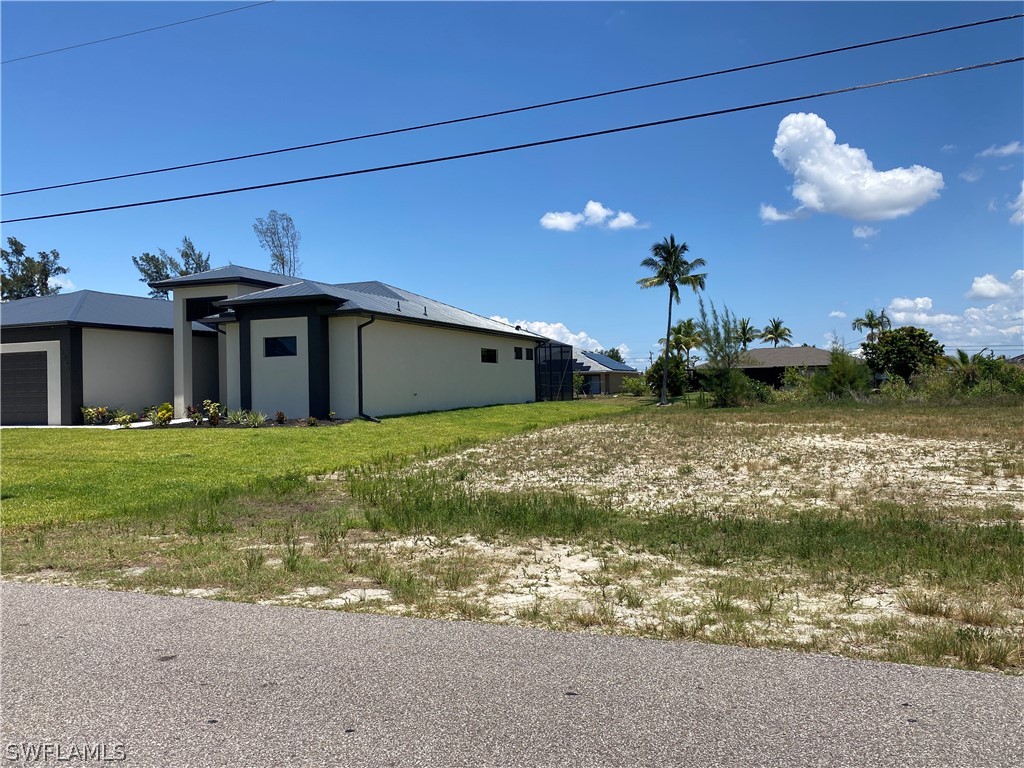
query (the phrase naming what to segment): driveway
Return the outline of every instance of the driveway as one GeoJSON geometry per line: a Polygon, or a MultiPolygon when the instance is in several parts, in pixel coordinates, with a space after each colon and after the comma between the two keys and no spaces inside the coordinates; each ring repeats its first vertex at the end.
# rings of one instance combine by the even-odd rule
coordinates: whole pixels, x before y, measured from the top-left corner
{"type": "Polygon", "coordinates": [[[1024,679],[996,675],[855,661],[826,656],[530,630],[464,622],[442,622],[4,582],[0,584],[3,742],[0,764],[48,764],[25,759],[34,748],[53,765],[96,764],[138,766],[734,766],[1021,766],[1024,753],[1024,679]]]}

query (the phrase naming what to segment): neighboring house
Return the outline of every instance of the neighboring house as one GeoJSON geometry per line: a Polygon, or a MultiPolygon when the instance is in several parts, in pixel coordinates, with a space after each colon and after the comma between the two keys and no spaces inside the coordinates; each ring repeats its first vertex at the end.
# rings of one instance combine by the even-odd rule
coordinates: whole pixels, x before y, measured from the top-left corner
{"type": "Polygon", "coordinates": [[[750,378],[777,388],[782,386],[785,368],[794,368],[808,375],[829,367],[831,360],[831,352],[812,346],[762,348],[746,350],[737,367],[750,378]]]}
{"type": "Polygon", "coordinates": [[[235,266],[231,266],[157,282],[151,286],[173,292],[174,341],[173,358],[174,403],[176,416],[198,400],[194,385],[193,336],[186,330],[193,321],[215,324],[221,329],[216,366],[220,401],[230,409],[258,410],[271,415],[281,410],[289,417],[326,417],[333,411],[338,418],[370,417],[536,400],[539,387],[535,363],[537,348],[548,342],[546,338],[380,282],[329,284],[235,266]]]}
{"type": "Polygon", "coordinates": [[[573,348],[574,371],[584,375],[584,393],[589,395],[606,394],[615,394],[621,392],[623,380],[628,377],[641,377],[640,372],[603,354],[573,348]]]}
{"type": "Polygon", "coordinates": [[[1020,366],[1024,367],[1024,354],[1021,354],[1007,359],[1008,363],[1013,365],[1020,366]]]}
{"type": "MultiPolygon", "coordinates": [[[[170,400],[173,395],[173,305],[168,301],[83,290],[70,293],[22,299],[0,305],[0,425],[66,425],[82,423],[81,407],[99,405],[134,411],[170,400]]],[[[215,329],[190,323],[187,330],[193,372],[192,391],[205,396],[217,396],[217,380],[209,375],[216,362],[217,336],[215,329]]]]}

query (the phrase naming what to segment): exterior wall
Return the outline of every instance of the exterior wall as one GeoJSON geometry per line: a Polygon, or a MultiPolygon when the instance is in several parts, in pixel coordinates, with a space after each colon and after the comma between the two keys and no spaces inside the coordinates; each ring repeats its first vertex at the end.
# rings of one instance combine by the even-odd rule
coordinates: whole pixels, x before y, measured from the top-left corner
{"type": "Polygon", "coordinates": [[[226,391],[221,394],[221,401],[228,409],[239,410],[241,406],[239,363],[240,358],[239,351],[239,327],[237,323],[229,323],[224,326],[226,331],[225,337],[226,363],[223,367],[225,372],[226,391]]]}
{"type": "MultiPolygon", "coordinates": [[[[358,388],[357,326],[367,321],[367,318],[345,317],[336,317],[329,320],[330,352],[330,406],[338,418],[351,419],[358,417],[358,388]]],[[[369,335],[377,325],[376,322],[364,330],[365,338],[369,340],[369,335]]]]}
{"type": "Polygon", "coordinates": [[[0,344],[0,372],[2,372],[2,355],[11,353],[46,352],[47,381],[47,425],[62,425],[61,400],[61,342],[57,340],[0,344]]]}
{"type": "MultiPolygon", "coordinates": [[[[204,352],[196,359],[193,349],[193,337],[191,321],[186,320],[187,299],[221,296],[231,298],[265,288],[244,283],[231,282],[179,288],[173,291],[174,340],[173,399],[176,417],[183,417],[186,406],[196,401],[195,387],[197,379],[194,367],[197,360],[208,360],[204,352]]],[[[218,345],[217,371],[227,370],[226,345],[218,345]]],[[[218,382],[215,399],[221,402],[230,401],[227,393],[221,390],[218,382]]],[[[198,379],[205,386],[207,373],[202,373],[198,379]]],[[[226,375],[222,377],[225,386],[229,386],[226,375]]],[[[213,376],[220,376],[214,371],[213,376]]]]}
{"type": "MultiPolygon", "coordinates": [[[[363,331],[364,412],[374,416],[380,416],[506,403],[532,402],[535,397],[534,361],[514,358],[514,347],[533,346],[530,341],[486,334],[378,319],[363,331]],[[481,363],[481,348],[497,349],[497,363],[481,363]]],[[[332,382],[332,398],[337,384],[332,382]]]]}
{"type": "Polygon", "coordinates": [[[140,412],[144,407],[169,401],[173,396],[173,338],[171,334],[89,328],[82,330],[83,358],[83,398],[85,405],[100,405],[140,412]]]}
{"type": "Polygon", "coordinates": [[[261,411],[271,416],[277,411],[282,411],[290,418],[303,418],[310,414],[309,395],[309,349],[306,317],[292,317],[251,321],[251,366],[252,410],[261,411]],[[264,338],[278,336],[296,336],[297,355],[288,357],[264,357],[264,338]]]}

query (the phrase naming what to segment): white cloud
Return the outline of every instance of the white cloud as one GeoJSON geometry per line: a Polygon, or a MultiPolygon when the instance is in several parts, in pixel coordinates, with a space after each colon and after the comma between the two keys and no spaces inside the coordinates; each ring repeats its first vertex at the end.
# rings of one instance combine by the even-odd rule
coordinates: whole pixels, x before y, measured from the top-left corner
{"type": "Polygon", "coordinates": [[[508,318],[499,316],[491,316],[490,319],[512,326],[517,326],[534,333],[577,347],[587,350],[595,350],[604,347],[599,342],[584,331],[577,333],[571,332],[562,322],[552,323],[541,321],[530,321],[518,320],[513,323],[508,318]]]}
{"type": "MultiPolygon", "coordinates": [[[[792,113],[780,122],[772,154],[794,178],[792,193],[800,205],[797,211],[830,213],[856,220],[886,220],[908,215],[936,197],[944,185],[942,174],[920,165],[877,172],[863,149],[836,143],[836,135],[818,115],[811,113],[792,113]]],[[[762,220],[767,209],[779,213],[770,206],[762,205],[762,220]]]]}
{"type": "Polygon", "coordinates": [[[616,211],[606,207],[598,201],[589,200],[581,214],[567,211],[546,213],[540,220],[541,226],[546,229],[550,229],[571,232],[577,230],[581,224],[606,229],[618,230],[623,229],[638,229],[647,228],[649,224],[640,224],[634,215],[625,211],[616,211]]]}
{"type": "Polygon", "coordinates": [[[778,210],[773,206],[762,203],[760,207],[760,217],[763,222],[767,223],[771,223],[792,220],[800,217],[798,212],[783,212],[778,210]]]}
{"type": "Polygon", "coordinates": [[[1024,145],[1019,141],[1015,141],[1008,144],[1000,146],[993,145],[981,152],[976,156],[985,158],[992,157],[1005,157],[1017,154],[1024,154],[1024,145]]]}
{"type": "Polygon", "coordinates": [[[835,310],[830,312],[828,316],[831,318],[846,318],[848,313],[839,310],[835,310]]]}
{"type": "Polygon", "coordinates": [[[983,169],[973,166],[965,170],[958,175],[963,180],[969,183],[975,182],[981,179],[984,174],[983,169]]]}
{"type": "Polygon", "coordinates": [[[51,285],[60,288],[62,291],[71,292],[78,290],[78,288],[70,278],[61,276],[51,277],[49,281],[51,285]]]}
{"type": "Polygon", "coordinates": [[[853,237],[861,239],[866,239],[879,235],[879,230],[875,228],[865,225],[858,225],[853,228],[853,237]]]}
{"type": "Polygon", "coordinates": [[[1009,282],[1004,283],[992,274],[974,278],[971,290],[965,296],[970,299],[980,299],[989,303],[967,307],[962,313],[933,312],[933,302],[929,297],[892,299],[887,312],[894,325],[913,325],[925,328],[934,334],[949,352],[961,347],[969,351],[988,346],[997,346],[1005,349],[1009,346],[1024,346],[1024,269],[1018,269],[1012,275],[1009,282]]]}
{"type": "Polygon", "coordinates": [[[571,232],[576,230],[585,217],[581,214],[567,212],[547,212],[540,220],[541,226],[546,229],[571,232]]]}
{"type": "Polygon", "coordinates": [[[614,230],[636,228],[646,228],[647,225],[640,225],[635,217],[629,212],[620,211],[616,215],[608,224],[608,228],[614,230]]]}
{"type": "Polygon", "coordinates": [[[1016,199],[1006,206],[1013,212],[1008,222],[1017,225],[1024,225],[1024,182],[1021,183],[1021,192],[1016,199]]]}
{"type": "Polygon", "coordinates": [[[975,299],[996,299],[1005,298],[1011,296],[1013,292],[1013,288],[1008,284],[1000,282],[993,274],[987,274],[974,278],[971,288],[965,295],[965,297],[975,299]]]}
{"type": "Polygon", "coordinates": [[[904,298],[894,298],[889,305],[889,309],[894,311],[909,312],[928,310],[933,307],[932,299],[928,297],[914,298],[916,299],[904,298]]]}
{"type": "Polygon", "coordinates": [[[584,209],[584,215],[586,220],[586,224],[590,226],[598,226],[604,223],[606,219],[614,214],[614,211],[605,207],[599,202],[591,200],[586,205],[584,209]]]}
{"type": "Polygon", "coordinates": [[[946,144],[941,147],[940,151],[945,154],[949,154],[955,152],[957,149],[956,145],[946,144]]]}

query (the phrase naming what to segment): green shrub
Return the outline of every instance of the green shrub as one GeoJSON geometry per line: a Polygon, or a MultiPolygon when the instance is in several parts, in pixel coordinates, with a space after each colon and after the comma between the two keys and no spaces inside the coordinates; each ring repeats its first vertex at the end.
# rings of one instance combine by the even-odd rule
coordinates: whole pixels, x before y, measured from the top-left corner
{"type": "Polygon", "coordinates": [[[186,417],[190,419],[195,426],[200,426],[204,418],[202,409],[193,405],[187,405],[185,413],[186,417]]]}
{"type": "Polygon", "coordinates": [[[249,428],[257,428],[263,426],[267,419],[267,415],[261,412],[247,411],[242,422],[249,428]]]}
{"type": "Polygon", "coordinates": [[[206,398],[203,404],[203,410],[208,421],[209,426],[215,427],[219,424],[224,412],[223,406],[219,403],[206,398]]]}
{"type": "Polygon", "coordinates": [[[643,377],[625,377],[622,382],[621,389],[622,392],[633,396],[641,396],[648,395],[652,392],[643,377]]]}
{"type": "Polygon", "coordinates": [[[165,427],[170,423],[174,416],[174,411],[173,407],[168,401],[153,409],[151,416],[152,423],[157,426],[165,427]]]}
{"type": "Polygon", "coordinates": [[[911,396],[912,390],[905,380],[899,377],[894,377],[882,383],[880,390],[882,396],[887,399],[900,402],[908,400],[911,396]]]}
{"type": "MultiPolygon", "coordinates": [[[[669,397],[677,397],[690,389],[688,376],[684,361],[675,356],[670,356],[668,370],[667,393],[669,397]]],[[[664,356],[662,355],[652,363],[645,375],[646,385],[650,392],[660,396],[663,377],[663,364],[664,356]]]]}
{"type": "Polygon", "coordinates": [[[90,425],[101,425],[111,422],[111,415],[108,408],[104,406],[95,406],[93,407],[81,407],[84,423],[90,425]]]}
{"type": "Polygon", "coordinates": [[[314,427],[318,426],[318,421],[316,417],[312,416],[308,416],[305,420],[306,426],[310,427],[314,427]]]}
{"type": "Polygon", "coordinates": [[[739,370],[732,368],[718,368],[716,369],[703,369],[698,372],[698,381],[701,388],[714,396],[714,407],[735,407],[744,405],[756,399],[753,390],[753,382],[739,370]]]}
{"type": "Polygon", "coordinates": [[[227,410],[225,414],[225,419],[228,424],[233,424],[235,425],[244,423],[246,416],[246,411],[239,409],[234,410],[227,410]]]}
{"type": "Polygon", "coordinates": [[[814,374],[809,381],[810,393],[817,398],[833,400],[866,394],[870,387],[871,376],[867,366],[854,358],[840,346],[836,345],[831,350],[831,358],[829,368],[814,374]]]}

